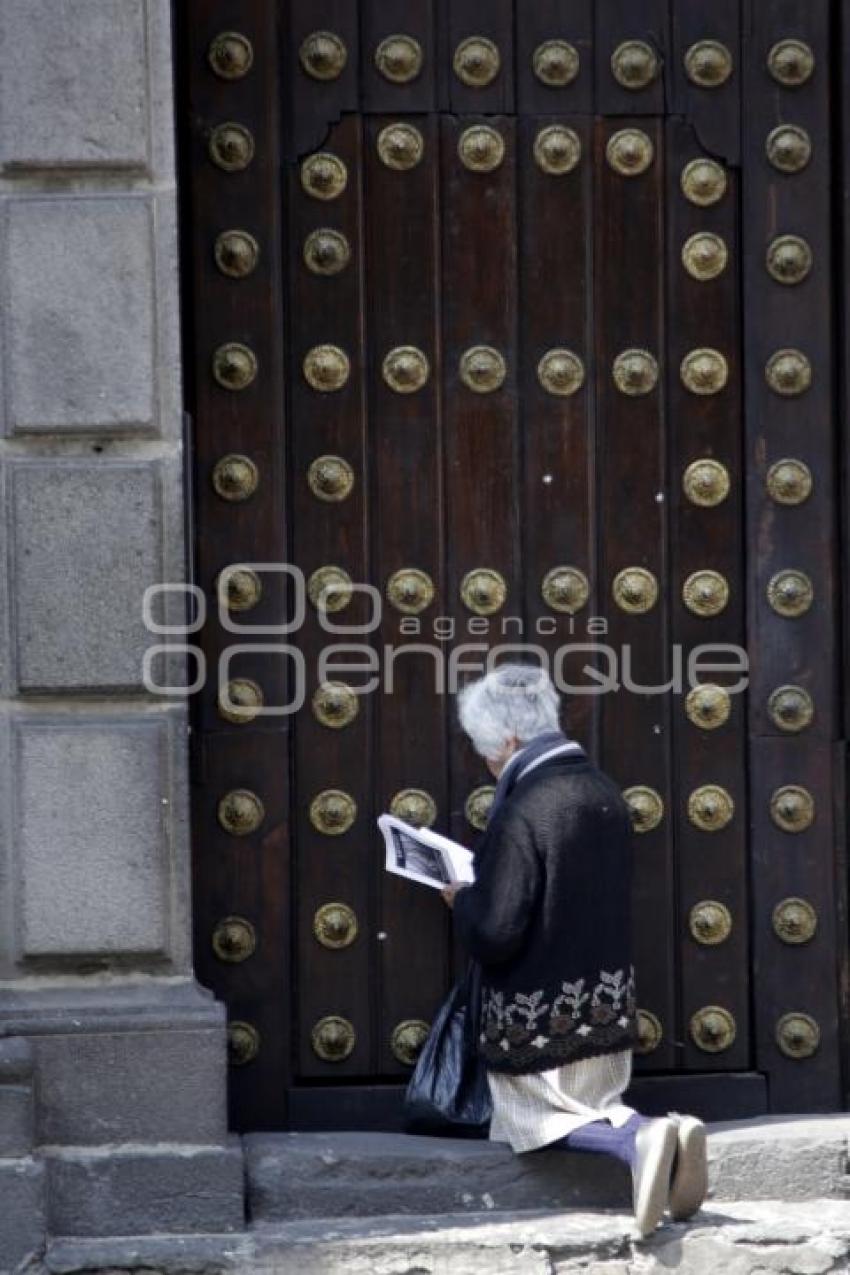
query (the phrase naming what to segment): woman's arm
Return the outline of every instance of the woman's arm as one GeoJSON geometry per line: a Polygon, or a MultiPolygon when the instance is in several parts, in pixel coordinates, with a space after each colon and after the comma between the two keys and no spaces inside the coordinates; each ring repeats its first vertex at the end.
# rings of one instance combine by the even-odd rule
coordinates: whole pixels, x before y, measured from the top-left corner
{"type": "Polygon", "coordinates": [[[475,883],[456,891],[453,901],[455,923],[461,942],[469,954],[483,964],[496,964],[510,960],[523,945],[533,909],[542,885],[543,869],[531,832],[524,817],[506,812],[486,834],[487,842],[480,857],[475,883]]]}

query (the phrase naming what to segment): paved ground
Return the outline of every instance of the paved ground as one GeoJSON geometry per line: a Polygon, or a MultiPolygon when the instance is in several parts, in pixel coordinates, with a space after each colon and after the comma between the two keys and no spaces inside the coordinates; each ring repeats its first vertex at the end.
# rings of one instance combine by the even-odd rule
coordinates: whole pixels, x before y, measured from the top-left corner
{"type": "Polygon", "coordinates": [[[850,1202],[831,1200],[790,1203],[765,1201],[710,1204],[691,1224],[664,1224],[647,1241],[633,1238],[631,1217],[615,1212],[494,1213],[372,1219],[309,1220],[258,1228],[242,1236],[54,1242],[45,1269],[53,1275],[66,1275],[87,1270],[184,1273],[242,1275],[562,1275],[578,1271],[590,1275],[646,1275],[676,1271],[696,1275],[834,1275],[850,1271],[850,1202]]]}

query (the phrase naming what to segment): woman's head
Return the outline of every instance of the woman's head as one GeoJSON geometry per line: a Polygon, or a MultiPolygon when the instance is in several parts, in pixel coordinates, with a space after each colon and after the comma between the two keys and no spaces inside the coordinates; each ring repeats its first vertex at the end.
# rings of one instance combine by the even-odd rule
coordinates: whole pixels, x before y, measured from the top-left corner
{"type": "Polygon", "coordinates": [[[542,667],[523,664],[501,664],[488,674],[460,690],[458,694],[458,713],[461,726],[470,739],[475,750],[488,762],[500,767],[511,753],[539,735],[559,728],[559,700],[548,673],[542,667]]]}

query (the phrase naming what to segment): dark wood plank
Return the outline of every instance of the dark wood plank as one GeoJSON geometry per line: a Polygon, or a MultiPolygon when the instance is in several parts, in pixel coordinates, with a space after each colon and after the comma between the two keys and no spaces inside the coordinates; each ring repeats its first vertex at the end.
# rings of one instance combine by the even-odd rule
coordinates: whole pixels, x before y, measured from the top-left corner
{"type": "Polygon", "coordinates": [[[194,883],[195,970],[198,980],[226,1003],[229,1022],[245,1023],[258,1034],[258,1052],[252,1061],[229,1067],[228,1088],[230,1127],[238,1131],[288,1128],[289,1116],[286,1087],[280,1079],[291,1075],[290,1043],[292,1016],[289,978],[291,929],[289,787],[281,735],[247,730],[242,734],[207,736],[196,744],[203,757],[203,784],[193,789],[193,815],[196,864],[194,883]],[[241,788],[251,790],[263,803],[264,817],[256,832],[246,836],[230,836],[216,818],[217,802],[231,790],[241,788]],[[256,935],[256,948],[246,959],[233,963],[220,959],[213,947],[213,936],[225,917],[247,920],[256,935]]]}
{"type": "Polygon", "coordinates": [[[768,1074],[775,1109],[829,1108],[839,1101],[838,943],[846,948],[846,933],[836,935],[836,874],[835,829],[833,825],[833,739],[841,723],[837,676],[836,484],[833,385],[832,280],[830,192],[830,6],[823,0],[802,7],[771,0],[746,6],[744,74],[753,87],[744,119],[743,193],[747,455],[750,560],[748,626],[752,668],[750,692],[754,927],[754,1002],[758,1010],[757,1065],[768,1074]],[[766,58],[775,42],[790,35],[808,42],[815,54],[815,72],[806,84],[791,89],[780,86],[766,72],[766,58]],[[788,287],[772,279],[765,266],[767,247],[778,234],[802,235],[812,247],[813,267],[805,281],[788,287]],[[771,499],[764,486],[769,466],[787,456],[807,463],[814,479],[811,495],[803,504],[783,505],[771,499]],[[785,783],[803,786],[815,797],[815,821],[800,833],[779,830],[768,813],[772,792],[785,783]],[[774,573],[791,568],[805,572],[813,584],[813,603],[805,614],[793,617],[778,614],[769,606],[765,591],[774,573]],[[803,394],[785,397],[768,388],[764,366],[777,349],[801,349],[811,364],[811,385],[803,394]],[[811,160],[799,172],[780,172],[767,161],[766,144],[770,132],[782,123],[804,128],[812,141],[811,160]],[[789,735],[769,716],[769,696],[779,685],[803,686],[812,698],[815,718],[806,729],[789,735]],[[773,932],[773,909],[786,897],[801,897],[817,910],[818,927],[810,943],[786,944],[773,932]],[[812,1015],[822,1035],[814,1056],[791,1060],[777,1048],[777,1020],[791,1011],[812,1015]]]}
{"type": "MultiPolygon", "coordinates": [[[[482,672],[486,649],[503,642],[502,618],[522,616],[522,597],[518,590],[518,534],[516,503],[516,422],[517,418],[516,309],[515,137],[514,120],[504,117],[441,118],[442,210],[442,319],[447,567],[445,612],[456,624],[455,646],[477,644],[464,658],[464,664],[482,672]],[[458,141],[463,130],[480,122],[499,131],[505,146],[505,160],[490,174],[467,171],[458,158],[458,141]],[[468,572],[483,567],[500,572],[507,584],[506,604],[494,616],[474,615],[460,602],[461,583],[468,572]],[[478,344],[494,347],[505,359],[507,377],[499,390],[477,394],[462,382],[459,369],[461,354],[478,344]]],[[[450,836],[472,845],[476,837],[465,816],[465,801],[474,788],[494,782],[459,731],[452,704],[448,754],[450,778],[450,836]]],[[[509,626],[507,640],[515,639],[517,628],[509,626]]]]}
{"type": "Polygon", "coordinates": [[[287,4],[279,6],[282,27],[281,54],[281,87],[284,105],[284,154],[292,160],[321,146],[331,125],[346,111],[356,111],[360,105],[360,60],[358,6],[349,0],[288,0],[287,4]],[[316,32],[328,32],[341,41],[345,51],[345,62],[340,73],[332,78],[319,79],[306,71],[300,53],[305,40],[316,32]]]}
{"type": "MultiPolygon", "coordinates": [[[[292,442],[290,465],[293,557],[306,576],[329,564],[344,569],[356,586],[368,582],[367,531],[368,452],[366,447],[362,187],[362,120],[351,114],[332,130],[326,148],[345,162],[349,176],[345,190],[333,201],[314,200],[302,190],[298,169],[290,168],[285,201],[290,210],[287,271],[290,283],[288,325],[292,364],[291,395],[292,442]],[[345,234],[352,258],[341,272],[328,276],[312,273],[303,263],[303,245],[308,234],[320,227],[330,227],[345,234]],[[351,372],[343,388],[328,392],[314,390],[304,375],[303,360],[312,347],[330,343],[347,353],[351,372]],[[345,500],[330,502],[316,498],[306,479],[311,462],[324,455],[341,456],[353,469],[353,490],[345,500]]],[[[298,642],[308,669],[307,701],[295,721],[296,802],[292,817],[297,849],[292,887],[297,915],[298,1064],[301,1075],[368,1074],[374,1066],[370,982],[373,966],[373,890],[370,870],[374,856],[371,774],[374,764],[371,746],[372,696],[361,696],[357,717],[342,729],[325,726],[314,715],[311,700],[321,678],[319,658],[333,642],[368,641],[368,637],[335,637],[323,628],[311,604],[298,642]],[[359,933],[351,946],[329,950],[313,936],[313,917],[320,905],[340,901],[355,911],[359,933]],[[310,805],[319,792],[340,788],[356,801],[357,816],[350,830],[331,836],[318,831],[310,819],[310,805]],[[327,1062],[316,1056],[310,1041],[314,1023],[329,1014],[347,1018],[356,1030],[356,1047],[344,1061],[327,1062]]],[[[327,617],[328,623],[350,625],[367,622],[371,609],[367,598],[359,593],[348,607],[327,617]]],[[[366,674],[332,670],[329,678],[361,689],[369,679],[366,674]]],[[[358,662],[339,655],[337,664],[358,662]]]]}
{"type": "Polygon", "coordinates": [[[450,0],[443,13],[448,39],[446,70],[448,75],[449,101],[450,109],[458,114],[509,112],[514,109],[514,77],[513,0],[489,0],[485,6],[475,0],[450,0]],[[466,84],[452,69],[455,54],[461,42],[475,36],[481,36],[495,44],[499,54],[500,68],[491,82],[481,87],[466,84]]]}
{"type": "Polygon", "coordinates": [[[435,0],[361,0],[362,83],[361,98],[364,112],[400,112],[433,110],[436,105],[436,66],[437,62],[435,0]],[[401,82],[388,79],[376,66],[376,52],[383,41],[398,33],[418,42],[422,55],[422,69],[415,78],[401,82]]]}
{"type": "Polygon", "coordinates": [[[593,9],[591,0],[515,0],[516,14],[516,79],[518,112],[527,115],[546,115],[554,112],[591,113],[593,109],[594,62],[593,57],[593,9]],[[535,74],[534,55],[539,46],[551,41],[562,41],[572,46],[578,55],[578,73],[567,83],[548,83],[535,74]]]}
{"type": "Polygon", "coordinates": [[[741,376],[739,349],[739,277],[737,173],[728,169],[726,196],[710,208],[697,207],[683,196],[679,179],[686,164],[703,153],[693,128],[672,118],[667,124],[668,317],[667,324],[670,555],[671,641],[682,658],[682,689],[673,695],[672,730],[676,801],[673,812],[681,935],[681,989],[684,1026],[705,1006],[720,1005],[734,1016],[737,1031],[732,1047],[707,1054],[686,1030],[683,1060],[690,1069],[738,1069],[749,1062],[748,916],[747,876],[745,588],[743,518],[741,376]],[[720,353],[728,368],[726,385],[715,393],[699,395],[687,388],[680,372],[683,359],[693,351],[706,348],[720,353]],[[696,826],[687,813],[689,795],[705,784],[719,785],[734,801],[734,814],[727,826],[711,831],[696,826]],[[696,682],[738,688],[729,695],[729,717],[711,730],[694,722],[687,712],[686,697],[696,682]],[[689,465],[705,459],[721,464],[727,473],[728,493],[720,503],[708,506],[695,503],[684,491],[683,479],[689,465]],[[684,604],[682,588],[693,572],[718,572],[728,589],[728,602],[717,615],[697,615],[684,604]],[[714,279],[694,278],[683,262],[683,249],[696,233],[718,236],[728,255],[726,267],[714,279]],[[731,913],[732,929],[726,940],[709,944],[698,940],[689,924],[692,909],[705,901],[721,903],[731,913]],[[731,671],[701,671],[690,681],[689,658],[707,646],[700,658],[705,663],[732,666],[731,671]]]}
{"type": "Polygon", "coordinates": [[[587,119],[577,116],[543,116],[520,119],[518,148],[519,212],[519,308],[520,424],[522,440],[523,562],[528,642],[543,650],[564,699],[564,727],[594,755],[598,753],[597,731],[599,699],[582,670],[588,661],[588,618],[599,615],[606,599],[600,597],[596,558],[594,486],[596,462],[594,395],[594,344],[592,331],[591,194],[593,155],[592,131],[587,119]],[[535,141],[545,128],[570,128],[579,139],[582,157],[570,173],[545,173],[534,158],[535,141]],[[570,395],[558,395],[543,388],[537,368],[547,352],[564,348],[577,356],[584,366],[584,383],[570,395]],[[558,566],[572,568],[584,574],[590,587],[587,602],[575,612],[560,611],[546,603],[542,587],[547,574],[558,566]]]}
{"type": "Polygon", "coordinates": [[[624,351],[637,348],[649,352],[662,368],[665,336],[663,212],[664,184],[663,130],[649,118],[638,121],[653,145],[654,158],[649,168],[638,176],[622,176],[606,162],[606,145],[615,132],[637,121],[617,118],[598,123],[595,142],[594,263],[598,480],[597,491],[598,572],[607,630],[598,640],[612,653],[600,666],[617,685],[601,696],[601,763],[623,789],[639,784],[656,790],[664,804],[664,816],[655,828],[635,834],[635,943],[639,1004],[660,1019],[664,1035],[659,1047],[640,1061],[646,1069],[678,1066],[682,1057],[674,1042],[681,1040],[675,1007],[675,899],[672,850],[669,695],[630,689],[623,681],[629,661],[632,681],[639,686],[663,686],[670,680],[667,530],[663,494],[666,480],[666,438],[663,369],[650,392],[633,397],[618,390],[613,379],[614,361],[624,351]],[[633,566],[653,573],[659,594],[649,610],[634,615],[620,608],[612,594],[616,574],[633,566]]]}
{"type": "Polygon", "coordinates": [[[819,2],[796,10],[793,32],[814,47],[818,70],[807,85],[793,89],[781,89],[765,72],[765,58],[773,43],[790,32],[786,5],[771,3],[752,9],[746,50],[752,91],[745,117],[745,161],[743,173],[743,228],[746,365],[748,539],[754,549],[748,593],[751,670],[750,706],[752,730],[759,735],[779,733],[768,712],[768,698],[778,685],[792,683],[806,688],[814,703],[814,719],[804,736],[833,737],[837,732],[837,678],[835,543],[835,500],[832,303],[833,272],[830,227],[830,130],[827,5],[819,2]],[[778,282],[766,270],[765,255],[772,240],[783,234],[802,235],[811,247],[814,262],[808,278],[792,287],[778,282]],[[812,140],[812,159],[800,173],[783,173],[769,165],[764,149],[769,132],[783,122],[803,127],[812,140]],[[814,601],[807,613],[792,619],[776,614],[767,603],[766,588],[773,574],[788,567],[805,572],[813,583],[814,601]],[[773,353],[784,348],[799,348],[811,363],[811,386],[804,394],[786,397],[769,389],[764,370],[773,353]],[[765,485],[770,466],[787,456],[804,462],[812,472],[812,496],[802,504],[783,505],[768,497],[765,485]]]}
{"type": "MultiPolygon", "coordinates": [[[[287,973],[289,937],[288,729],[284,717],[230,725],[217,711],[219,657],[228,644],[269,642],[267,635],[230,635],[218,622],[215,579],[222,568],[240,559],[278,563],[287,558],[283,461],[285,440],[282,384],[281,237],[277,175],[279,132],[275,12],[260,0],[220,0],[181,6],[178,17],[181,163],[184,174],[184,293],[187,322],[186,397],[194,428],[194,577],[208,599],[208,622],[197,638],[208,660],[207,686],[193,699],[193,900],[196,970],[200,981],[225,1000],[231,1018],[244,1019],[261,1033],[257,1060],[232,1072],[231,1119],[234,1129],[285,1127],[292,1009],[287,973]],[[243,172],[226,173],[209,161],[208,144],[213,127],[232,119],[250,129],[255,145],[254,159],[243,172]],[[244,839],[227,835],[215,817],[218,800],[239,786],[253,790],[265,804],[265,817],[257,833],[244,839]],[[222,80],[212,73],[207,56],[210,43],[222,30],[238,30],[252,42],[255,58],[250,73],[241,80],[222,80]],[[243,504],[223,501],[210,481],[215,464],[228,453],[243,453],[256,464],[260,480],[255,494],[243,504]],[[214,350],[230,340],[244,343],[257,355],[258,373],[253,385],[236,393],[216,384],[211,369],[214,350]],[[221,273],[215,264],[214,245],[220,233],[234,228],[248,232],[259,243],[259,262],[252,274],[238,280],[221,273]],[[211,944],[214,929],[228,915],[244,916],[257,933],[257,950],[244,962],[229,965],[215,957],[211,944]]],[[[285,706],[288,693],[287,664],[280,656],[247,654],[233,662],[232,674],[252,677],[260,686],[267,706],[285,706]]],[[[285,601],[279,577],[265,576],[262,602],[241,618],[269,626],[285,618],[285,601]]]]}
{"type": "MultiPolygon", "coordinates": [[[[701,145],[706,151],[733,166],[740,161],[741,92],[743,84],[740,61],[740,0],[673,0],[671,7],[671,47],[669,79],[672,113],[685,117],[695,130],[701,145]],[[728,52],[732,71],[724,82],[709,86],[704,82],[695,82],[686,67],[687,53],[703,42],[717,42],[728,52]]],[[[719,66],[720,49],[714,55],[719,66]]]]}
{"type": "Polygon", "coordinates": [[[756,1017],[758,1066],[769,1078],[772,1111],[836,1110],[844,1097],[841,1082],[843,1029],[840,1025],[837,947],[846,948],[846,933],[836,933],[836,888],[843,894],[846,885],[836,879],[833,857],[835,830],[833,815],[834,747],[829,740],[813,739],[803,746],[799,740],[761,737],[751,741],[752,796],[754,1001],[756,1017]],[[814,819],[809,827],[795,833],[777,827],[770,813],[771,796],[778,788],[790,784],[804,787],[814,800],[814,819]],[[775,907],[788,898],[802,899],[815,911],[818,927],[809,942],[788,944],[775,933],[773,918],[775,907]],[[820,1038],[815,1053],[805,1058],[788,1057],[778,1046],[777,1033],[781,1018],[789,1014],[804,1014],[815,1021],[820,1038]]]}
{"type": "MultiPolygon", "coordinates": [[[[405,123],[420,130],[424,143],[423,159],[413,168],[398,172],[379,158],[378,138],[397,118],[380,116],[366,123],[365,178],[368,195],[366,269],[369,340],[369,445],[372,494],[373,581],[383,596],[383,621],[377,635],[385,653],[382,691],[375,697],[378,716],[374,775],[376,810],[388,810],[394,795],[405,789],[425,790],[436,804],[436,828],[446,830],[448,817],[444,750],[447,698],[441,691],[442,670],[429,651],[435,648],[440,661],[444,650],[433,634],[434,617],[442,614],[446,599],[443,580],[441,378],[438,320],[439,292],[439,133],[437,116],[405,116],[405,123]],[[411,345],[429,360],[428,381],[417,391],[405,394],[389,387],[382,373],[383,361],[394,348],[411,345]],[[416,616],[402,614],[387,597],[388,582],[397,571],[423,571],[433,584],[434,601],[416,616]]],[[[393,1074],[409,1071],[391,1051],[392,1033],[400,1022],[418,1019],[429,1023],[449,987],[448,909],[436,892],[384,872],[379,834],[372,835],[378,904],[377,923],[382,938],[376,950],[375,991],[378,1027],[378,1071],[393,1074]]]]}
{"type": "MultiPolygon", "coordinates": [[[[262,4],[191,6],[192,19],[183,25],[187,69],[183,158],[191,174],[191,204],[185,204],[187,246],[191,252],[192,324],[188,382],[194,441],[194,516],[201,533],[196,537],[195,579],[207,596],[210,619],[200,638],[212,674],[194,704],[196,726],[206,730],[232,730],[218,713],[216,668],[223,649],[238,639],[218,625],[216,579],[223,567],[241,560],[282,561],[284,553],[284,525],[279,516],[283,498],[281,394],[282,390],[280,272],[281,234],[276,181],[276,158],[279,136],[275,101],[276,67],[274,57],[260,58],[259,51],[275,36],[262,4]],[[211,42],[220,30],[240,30],[257,50],[251,71],[243,80],[225,81],[213,74],[206,56],[211,42]],[[254,158],[244,171],[225,172],[210,161],[208,146],[213,129],[228,119],[244,125],[254,140],[254,158]],[[236,228],[253,236],[259,247],[259,265],[250,275],[235,280],[216,267],[214,247],[219,234],[236,228]],[[257,358],[258,372],[252,384],[239,391],[224,389],[211,373],[215,350],[230,341],[247,345],[257,358]],[[257,467],[259,482],[255,493],[245,501],[222,500],[212,482],[215,464],[232,453],[246,455],[257,467]]],[[[234,673],[251,677],[262,685],[267,705],[285,705],[285,662],[247,654],[234,661],[234,673]]],[[[269,575],[259,604],[249,616],[258,626],[281,622],[285,609],[280,582],[269,575]]],[[[238,642],[266,641],[262,636],[239,635],[238,642]]]]}
{"type": "Polygon", "coordinates": [[[601,115],[663,115],[669,91],[670,53],[668,7],[664,0],[597,0],[593,7],[595,24],[594,43],[595,65],[595,109],[601,115]],[[612,57],[623,43],[640,40],[654,50],[660,64],[656,78],[644,87],[625,87],[615,76],[612,69],[612,57]]]}

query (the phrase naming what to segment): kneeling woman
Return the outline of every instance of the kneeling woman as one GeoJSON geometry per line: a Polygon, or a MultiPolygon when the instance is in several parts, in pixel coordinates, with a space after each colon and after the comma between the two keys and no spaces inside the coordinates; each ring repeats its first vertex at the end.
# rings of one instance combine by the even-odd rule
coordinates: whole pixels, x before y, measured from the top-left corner
{"type": "Polygon", "coordinates": [[[461,725],[498,782],[485,834],[475,854],[475,884],[444,889],[463,945],[482,967],[480,1052],[485,1060],[493,1105],[490,1139],[508,1142],[517,1153],[553,1146],[610,1153],[631,1167],[636,1221],[642,1235],[653,1231],[667,1206],[676,1220],[693,1215],[706,1193],[705,1130],[694,1117],[648,1119],[621,1101],[630,1080],[636,1030],[635,977],[631,951],[632,824],[629,809],[615,782],[594,764],[580,744],[559,730],[557,693],[544,670],[526,665],[500,665],[488,676],[464,688],[457,697],[461,725]]]}

